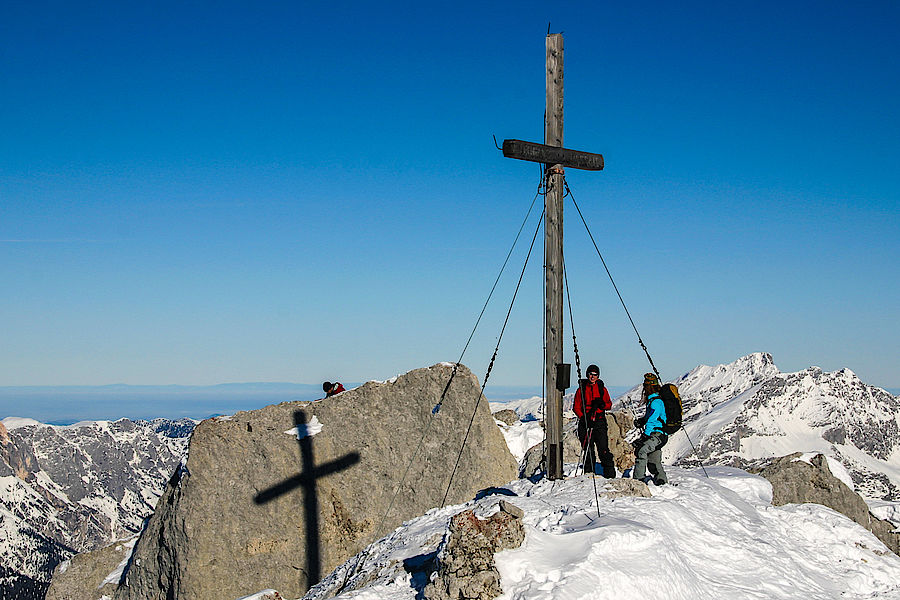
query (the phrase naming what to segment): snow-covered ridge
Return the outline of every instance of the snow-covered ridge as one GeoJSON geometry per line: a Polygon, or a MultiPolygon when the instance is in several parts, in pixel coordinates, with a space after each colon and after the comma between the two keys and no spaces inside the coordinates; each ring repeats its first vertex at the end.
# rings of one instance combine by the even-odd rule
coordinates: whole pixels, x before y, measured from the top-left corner
{"type": "Polygon", "coordinates": [[[0,421],[7,430],[13,430],[22,427],[44,425],[36,420],[30,418],[18,417],[6,417],[0,421]]]}
{"type": "MultiPolygon", "coordinates": [[[[771,506],[772,488],[766,480],[729,467],[707,468],[708,478],[699,471],[673,467],[669,473],[676,486],[650,487],[653,498],[624,497],[595,499],[593,483],[603,491],[605,483],[584,476],[558,481],[531,482],[522,479],[505,486],[510,494],[502,498],[524,510],[525,541],[521,548],[497,553],[496,562],[504,592],[500,600],[533,598],[635,600],[664,597],[673,600],[728,598],[836,598],[859,599],[900,597],[900,560],[869,532],[842,515],[817,504],[771,506]]],[[[351,558],[305,597],[310,600],[322,600],[342,585],[348,572],[360,564],[348,590],[335,597],[348,599],[413,600],[426,581],[418,580],[402,566],[437,550],[450,516],[470,507],[482,518],[496,512],[497,496],[489,496],[467,504],[436,509],[409,522],[367,548],[361,562],[351,558]]]]}
{"type": "MultiPolygon", "coordinates": [[[[691,412],[701,413],[709,410],[718,404],[727,401],[775,376],[780,375],[771,355],[767,353],[758,352],[740,358],[731,363],[713,366],[701,365],[683,375],[673,382],[678,386],[685,408],[686,416],[690,416],[691,412]]],[[[637,407],[640,403],[641,387],[637,385],[617,400],[616,405],[637,407]]]]}
{"type": "Polygon", "coordinates": [[[539,396],[534,396],[526,399],[507,401],[490,401],[489,404],[491,412],[496,412],[502,410],[513,410],[521,421],[528,421],[541,420],[543,417],[543,398],[539,396]]]}

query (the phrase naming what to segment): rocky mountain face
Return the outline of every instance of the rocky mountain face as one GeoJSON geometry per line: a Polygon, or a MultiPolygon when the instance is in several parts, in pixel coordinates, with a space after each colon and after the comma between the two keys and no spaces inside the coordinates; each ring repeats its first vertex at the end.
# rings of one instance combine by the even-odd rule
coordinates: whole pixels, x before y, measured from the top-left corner
{"type": "Polygon", "coordinates": [[[186,419],[175,421],[164,420],[136,421],[122,420],[87,422],[64,427],[33,423],[8,429],[0,422],[0,589],[0,598],[43,598],[55,565],[76,553],[98,548],[115,539],[135,534],[152,511],[172,472],[182,460],[194,422],[186,419]]]}
{"type": "Polygon", "coordinates": [[[386,382],[371,382],[320,401],[286,403],[201,422],[193,432],[186,464],[173,477],[136,545],[125,575],[114,595],[117,600],[164,600],[170,598],[238,598],[262,589],[276,588],[286,597],[298,597],[337,566],[402,523],[437,506],[471,500],[479,490],[507,483],[516,477],[517,465],[490,413],[475,376],[465,367],[445,363],[413,371],[386,382]],[[451,485],[450,475],[469,425],[471,429],[451,485]]]}
{"type": "MultiPolygon", "coordinates": [[[[681,393],[685,414],[685,431],[674,435],[664,450],[664,460],[684,465],[719,464],[750,468],[769,458],[797,452],[820,452],[838,461],[847,469],[857,492],[867,499],[900,500],[900,399],[882,389],[865,384],[849,368],[827,373],[815,366],[795,373],[781,373],[768,353],[755,353],[724,365],[698,367],[675,381],[681,393]]],[[[639,389],[635,388],[617,401],[622,405],[635,408],[641,414],[639,389]]]]}

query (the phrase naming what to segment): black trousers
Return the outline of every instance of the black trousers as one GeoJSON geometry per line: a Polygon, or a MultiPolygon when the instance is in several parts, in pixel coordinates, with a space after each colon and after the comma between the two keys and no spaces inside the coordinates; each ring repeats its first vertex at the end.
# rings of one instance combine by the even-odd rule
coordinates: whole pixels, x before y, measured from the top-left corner
{"type": "Polygon", "coordinates": [[[584,454],[584,473],[595,473],[595,463],[598,457],[602,467],[602,475],[606,478],[616,478],[616,472],[613,456],[609,449],[607,421],[604,414],[593,421],[586,424],[584,418],[578,418],[578,434],[583,450],[589,445],[584,454]]]}

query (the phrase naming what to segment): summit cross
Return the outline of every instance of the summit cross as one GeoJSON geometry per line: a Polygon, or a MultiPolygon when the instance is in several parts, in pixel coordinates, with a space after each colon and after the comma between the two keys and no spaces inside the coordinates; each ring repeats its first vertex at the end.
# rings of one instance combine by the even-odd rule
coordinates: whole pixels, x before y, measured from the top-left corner
{"type": "Polygon", "coordinates": [[[563,364],[563,228],[564,167],[591,170],[602,170],[604,166],[602,155],[563,148],[563,34],[549,34],[546,38],[546,101],[544,145],[516,140],[504,140],[502,149],[505,157],[544,163],[545,295],[545,334],[546,344],[544,355],[547,413],[545,417],[547,445],[546,467],[548,479],[563,479],[562,416],[562,394],[568,386],[569,375],[568,366],[563,364]]]}

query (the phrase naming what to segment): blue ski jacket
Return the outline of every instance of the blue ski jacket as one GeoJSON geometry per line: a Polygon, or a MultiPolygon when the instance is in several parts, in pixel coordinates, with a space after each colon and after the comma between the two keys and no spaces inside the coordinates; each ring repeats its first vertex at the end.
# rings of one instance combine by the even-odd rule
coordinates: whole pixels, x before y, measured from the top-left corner
{"type": "Polygon", "coordinates": [[[655,432],[661,432],[666,419],[664,403],[660,397],[658,391],[648,396],[646,419],[646,423],[644,429],[644,434],[648,436],[655,432]]]}

